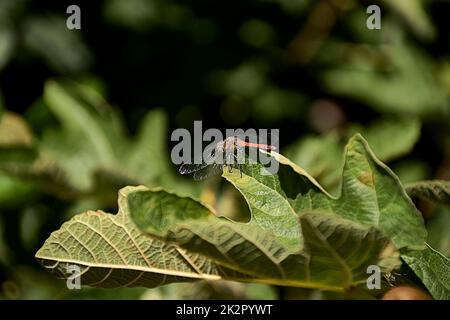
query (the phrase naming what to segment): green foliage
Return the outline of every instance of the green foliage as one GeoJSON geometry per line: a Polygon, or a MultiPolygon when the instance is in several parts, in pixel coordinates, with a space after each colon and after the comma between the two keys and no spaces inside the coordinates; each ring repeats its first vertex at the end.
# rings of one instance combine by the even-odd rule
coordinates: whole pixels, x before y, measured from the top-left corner
{"type": "Polygon", "coordinates": [[[72,199],[93,198],[100,207],[111,205],[115,200],[113,194],[122,187],[128,184],[138,184],[175,186],[175,190],[195,195],[196,189],[175,177],[170,170],[166,141],[166,116],[162,110],[153,110],[145,116],[135,139],[131,140],[126,133],[122,119],[112,107],[92,88],[71,82],[50,80],[46,85],[44,91],[44,102],[59,122],[60,127],[45,129],[42,138],[34,140],[31,133],[22,119],[11,114],[6,114],[0,126],[0,133],[4,131],[0,139],[0,143],[10,155],[5,159],[0,158],[0,166],[8,173],[20,177],[30,177],[39,182],[42,188],[59,197],[72,199]],[[22,153],[36,155],[26,157],[22,153]],[[24,160],[18,165],[18,157],[24,160]]]}
{"type": "Polygon", "coordinates": [[[44,246],[36,255],[37,259],[45,266],[54,272],[60,277],[66,277],[68,265],[73,264],[81,265],[84,284],[94,286],[103,287],[140,286],[152,287],[177,281],[186,281],[198,279],[219,280],[222,274],[233,273],[219,268],[207,260],[165,243],[160,240],[147,237],[136,228],[130,217],[127,201],[128,194],[136,189],[128,187],[120,191],[119,204],[119,212],[116,216],[99,211],[90,211],[76,216],[64,225],[60,231],[53,233],[44,246]]]}
{"type": "Polygon", "coordinates": [[[450,234],[448,231],[450,227],[450,212],[448,208],[442,207],[437,209],[432,218],[427,224],[428,236],[428,242],[430,246],[438,251],[450,259],[450,234]]]}
{"type": "Polygon", "coordinates": [[[385,119],[374,122],[365,128],[358,126],[349,130],[360,132],[366,138],[372,149],[379,159],[385,162],[391,161],[411,152],[415,144],[418,140],[420,136],[420,122],[416,119],[407,117],[400,119],[385,119]]]}
{"type": "Polygon", "coordinates": [[[402,254],[402,257],[405,261],[422,281],[435,299],[450,300],[450,260],[437,251],[432,249],[433,248],[429,247],[420,251],[410,251],[402,254]]]}
{"type": "MultiPolygon", "coordinates": [[[[333,132],[320,136],[312,136],[303,138],[287,148],[287,156],[295,163],[301,166],[326,187],[333,190],[337,189],[340,177],[340,169],[342,165],[341,149],[343,149],[342,139],[337,132],[333,132]]],[[[359,131],[366,138],[376,156],[382,161],[387,162],[395,160],[408,153],[412,150],[420,135],[420,122],[414,119],[393,119],[388,118],[378,120],[365,127],[356,124],[349,128],[342,136],[348,136],[359,131]]]]}
{"type": "Polygon", "coordinates": [[[435,29],[432,23],[427,15],[424,7],[420,0],[401,0],[395,1],[383,0],[382,2],[393,9],[397,13],[403,17],[416,34],[427,40],[432,39],[435,35],[435,29]]]}
{"type": "Polygon", "coordinates": [[[448,264],[444,259],[425,245],[426,231],[421,217],[393,172],[376,158],[366,142],[359,134],[348,142],[342,181],[342,191],[339,197],[330,196],[307,172],[272,150],[271,155],[280,162],[282,167],[277,175],[268,175],[261,164],[246,165],[242,177],[236,172],[224,171],[223,176],[233,184],[245,198],[250,208],[252,218],[246,223],[233,221],[216,213],[209,207],[189,197],[184,197],[159,189],[149,189],[145,187],[128,187],[121,190],[119,198],[119,213],[115,215],[89,211],[76,216],[53,233],[36,255],[41,264],[60,277],[67,276],[67,264],[78,264],[82,269],[82,282],[88,285],[105,287],[128,286],[143,286],[152,287],[172,282],[183,282],[198,279],[218,280],[223,279],[340,291],[344,291],[354,286],[363,287],[367,278],[366,267],[373,264],[383,265],[383,272],[392,272],[400,266],[395,262],[396,250],[386,250],[390,242],[400,251],[402,259],[411,267],[436,298],[448,298],[449,290],[440,273],[445,272],[448,264]],[[425,264],[430,255],[435,262],[425,264]],[[438,281],[430,280],[430,275],[439,277],[438,281]]]}
{"type": "Polygon", "coordinates": [[[394,45],[385,46],[384,50],[373,50],[381,62],[386,65],[384,70],[377,66],[377,61],[366,54],[363,50],[355,51],[350,64],[346,63],[345,68],[337,67],[325,72],[323,76],[324,82],[331,92],[346,96],[350,96],[363,102],[380,112],[388,114],[395,114],[414,115],[426,118],[430,117],[448,119],[449,115],[448,91],[430,71],[433,67],[429,57],[410,45],[401,42],[394,45]]]}

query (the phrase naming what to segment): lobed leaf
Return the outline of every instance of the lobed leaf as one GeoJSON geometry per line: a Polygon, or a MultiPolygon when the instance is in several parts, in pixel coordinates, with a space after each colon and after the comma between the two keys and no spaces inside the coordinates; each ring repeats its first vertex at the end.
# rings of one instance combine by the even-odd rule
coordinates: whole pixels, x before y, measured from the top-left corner
{"type": "MultiPolygon", "coordinates": [[[[308,173],[285,157],[273,151],[270,154],[282,164],[277,176],[267,176],[254,173],[261,172],[261,165],[256,165],[252,170],[246,172],[252,175],[253,183],[260,183],[275,189],[281,187],[280,194],[290,202],[293,209],[297,214],[311,210],[331,213],[361,224],[378,228],[390,238],[398,249],[405,247],[412,249],[424,249],[427,235],[422,216],[404,190],[398,178],[388,167],[378,160],[363,137],[357,133],[349,142],[346,147],[344,166],[342,175],[341,192],[339,196],[334,196],[325,191],[308,173]]],[[[238,174],[224,173],[224,177],[231,181],[239,190],[243,190],[242,195],[249,201],[249,194],[245,192],[244,179],[240,179],[238,174]]]]}
{"type": "Polygon", "coordinates": [[[119,192],[119,213],[114,215],[99,211],[89,211],[78,215],[62,225],[60,229],[52,233],[40,250],[36,254],[36,258],[40,264],[60,278],[66,278],[72,274],[67,270],[70,265],[80,266],[81,276],[81,284],[97,287],[132,287],[136,286],[153,287],[174,282],[200,280],[236,279],[235,278],[246,280],[245,276],[239,275],[233,271],[217,265],[197,254],[189,253],[177,246],[148,236],[139,231],[129,217],[127,206],[127,197],[130,192],[142,189],[127,187],[119,192]]]}
{"type": "Polygon", "coordinates": [[[152,236],[161,238],[168,242],[173,242],[190,252],[195,252],[218,264],[248,275],[253,281],[280,285],[327,289],[332,290],[344,290],[352,286],[363,283],[367,277],[366,270],[368,265],[378,263],[380,256],[388,241],[376,228],[368,228],[335,216],[313,212],[306,212],[296,219],[299,220],[304,240],[304,245],[296,249],[277,234],[277,229],[271,230],[255,222],[242,223],[234,222],[226,218],[217,216],[207,208],[191,198],[183,197],[161,190],[137,190],[128,195],[128,204],[131,216],[139,228],[152,236]]]}

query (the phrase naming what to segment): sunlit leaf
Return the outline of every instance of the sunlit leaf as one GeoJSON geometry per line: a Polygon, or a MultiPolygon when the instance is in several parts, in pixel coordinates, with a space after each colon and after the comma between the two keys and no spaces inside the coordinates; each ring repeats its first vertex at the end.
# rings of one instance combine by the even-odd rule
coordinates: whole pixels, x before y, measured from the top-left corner
{"type": "Polygon", "coordinates": [[[36,259],[46,268],[57,276],[65,279],[71,274],[67,269],[71,264],[79,267],[82,273],[81,284],[97,287],[143,286],[148,287],[153,287],[173,282],[197,280],[201,279],[212,280],[224,277],[234,278],[237,273],[218,266],[201,256],[187,252],[179,247],[148,236],[140,232],[131,220],[128,212],[127,197],[130,192],[138,190],[143,188],[126,188],[121,190],[119,198],[119,213],[114,215],[99,211],[89,211],[76,216],[64,224],[60,230],[54,232],[36,254],[36,259]]]}
{"type": "MultiPolygon", "coordinates": [[[[201,204],[189,198],[182,198],[164,191],[155,191],[149,190],[130,193],[128,199],[130,212],[134,220],[141,229],[156,237],[166,239],[169,243],[174,242],[189,251],[195,252],[221,265],[252,276],[253,281],[284,285],[320,288],[334,290],[340,290],[365,282],[367,266],[376,262],[387,241],[373,228],[367,228],[335,216],[315,213],[305,213],[300,216],[301,231],[304,241],[299,244],[299,234],[289,234],[289,230],[280,236],[276,232],[282,232],[277,225],[271,229],[255,219],[247,223],[238,223],[222,217],[218,217],[201,204]],[[361,247],[353,246],[354,241],[361,243],[361,247]]],[[[261,213],[253,211],[253,216],[257,217],[261,213]]],[[[281,221],[287,221],[280,216],[281,221]]],[[[265,195],[260,194],[262,200],[265,195]]]]}

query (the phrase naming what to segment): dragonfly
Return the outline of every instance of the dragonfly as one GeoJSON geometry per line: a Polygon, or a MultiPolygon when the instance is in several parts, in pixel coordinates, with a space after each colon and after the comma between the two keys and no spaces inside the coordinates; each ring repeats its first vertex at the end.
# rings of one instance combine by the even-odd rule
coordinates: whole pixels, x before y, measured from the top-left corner
{"type": "MultiPolygon", "coordinates": [[[[217,143],[209,154],[203,160],[201,164],[191,164],[186,163],[181,165],[178,172],[183,175],[193,174],[194,180],[203,180],[209,177],[223,172],[224,167],[228,167],[229,172],[232,172],[233,168],[238,168],[242,178],[242,161],[244,156],[245,148],[255,148],[265,150],[267,151],[276,150],[275,145],[252,142],[257,140],[247,139],[248,137],[244,138],[240,136],[231,136],[217,143]]],[[[274,139],[273,134],[270,138],[274,139]]]]}

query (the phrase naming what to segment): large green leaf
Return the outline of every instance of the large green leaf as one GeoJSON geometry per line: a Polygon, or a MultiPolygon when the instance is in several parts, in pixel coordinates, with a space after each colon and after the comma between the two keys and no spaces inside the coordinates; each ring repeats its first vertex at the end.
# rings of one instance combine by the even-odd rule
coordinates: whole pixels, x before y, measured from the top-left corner
{"type": "Polygon", "coordinates": [[[424,199],[438,203],[446,205],[450,205],[450,181],[438,180],[431,180],[429,181],[421,181],[407,184],[405,187],[406,190],[410,196],[417,196],[424,199]]]}
{"type": "MultiPolygon", "coordinates": [[[[280,233],[279,224],[272,229],[260,221],[253,219],[260,213],[254,213],[251,221],[247,223],[237,223],[223,217],[218,217],[206,207],[190,198],[185,198],[160,190],[140,190],[129,194],[128,200],[130,212],[137,225],[143,230],[151,235],[163,238],[169,242],[174,242],[189,251],[196,252],[219,264],[254,277],[254,281],[283,285],[318,288],[334,290],[343,290],[351,286],[363,283],[367,277],[366,270],[368,265],[378,263],[382,251],[388,242],[375,228],[368,228],[335,216],[310,212],[302,214],[299,219],[303,236],[303,244],[293,245],[295,239],[299,240],[299,234],[280,233]],[[355,242],[361,245],[355,246],[355,242]]],[[[273,211],[274,218],[278,213],[273,211]]]]}
{"type": "Polygon", "coordinates": [[[422,281],[435,299],[441,299],[450,300],[450,260],[435,250],[428,246],[426,249],[419,251],[409,251],[402,254],[402,257],[411,268],[422,281]]]}
{"type": "MultiPolygon", "coordinates": [[[[127,205],[127,197],[129,192],[143,189],[127,187],[119,192],[119,213],[114,215],[99,211],[89,211],[78,215],[62,225],[61,229],[52,233],[43,246],[36,254],[36,259],[47,269],[60,278],[67,278],[70,274],[67,269],[69,265],[79,265],[82,276],[80,284],[98,287],[144,286],[149,288],[173,282],[198,280],[202,279],[217,280],[223,278],[232,279],[237,278],[237,273],[216,265],[198,254],[189,253],[179,247],[148,236],[139,231],[129,217],[127,205]]],[[[240,278],[245,279],[245,275],[240,278]]]]}
{"type": "Polygon", "coordinates": [[[377,263],[387,241],[376,229],[364,227],[336,217],[314,213],[306,213],[299,218],[305,239],[304,250],[288,251],[270,231],[264,230],[256,225],[250,226],[215,216],[209,209],[191,198],[181,197],[162,190],[149,190],[143,187],[128,187],[120,191],[118,215],[113,215],[98,211],[89,211],[74,217],[51,235],[36,255],[39,262],[58,277],[67,278],[67,266],[78,265],[82,273],[81,284],[99,287],[138,286],[152,287],[173,282],[181,282],[205,279],[213,280],[224,279],[310,287],[334,290],[341,290],[363,283],[367,277],[366,270],[368,265],[377,263]],[[139,231],[130,219],[129,212],[132,212],[140,226],[152,231],[153,237],[139,231]]]}
{"type": "MultiPolygon", "coordinates": [[[[275,155],[281,163],[287,164],[310,181],[306,201],[300,196],[301,201],[307,203],[307,207],[316,210],[329,210],[350,219],[364,224],[373,225],[385,232],[394,243],[398,249],[404,248],[401,256],[409,265],[414,263],[413,269],[434,297],[438,299],[450,295],[447,285],[443,285],[441,276],[442,270],[446,270],[448,263],[445,257],[437,252],[426,249],[425,241],[427,236],[422,217],[406,193],[400,182],[393,172],[376,158],[365,141],[359,134],[350,140],[347,149],[343,175],[342,188],[340,197],[326,196],[326,192],[302,169],[293,164],[287,159],[279,155],[275,155]],[[426,267],[432,260],[432,266],[426,267]],[[437,277],[441,281],[434,281],[437,277]],[[370,219],[376,217],[375,221],[370,219]]],[[[427,188],[420,188],[422,195],[427,193],[429,198],[442,201],[445,199],[445,182],[429,184],[427,188]],[[434,188],[430,189],[431,184],[434,188]]]]}

